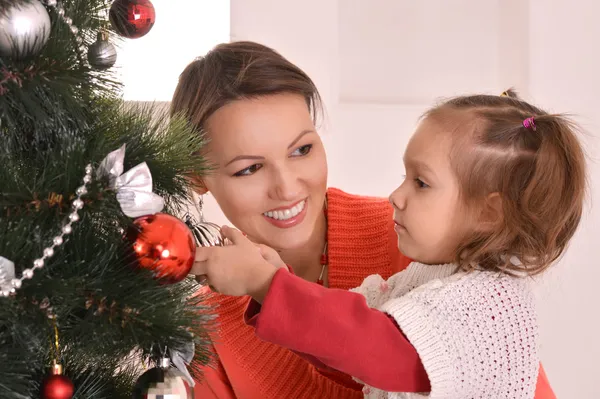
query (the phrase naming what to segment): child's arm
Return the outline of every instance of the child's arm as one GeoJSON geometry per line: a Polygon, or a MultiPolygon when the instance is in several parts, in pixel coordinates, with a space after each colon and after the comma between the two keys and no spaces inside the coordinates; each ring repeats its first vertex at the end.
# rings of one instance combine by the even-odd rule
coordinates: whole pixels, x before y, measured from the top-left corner
{"type": "Polygon", "coordinates": [[[383,313],[368,307],[365,298],[360,294],[342,290],[330,289],[305,281],[288,272],[285,265],[266,261],[265,249],[256,246],[235,229],[223,227],[221,233],[233,243],[223,247],[198,248],[192,274],[205,276],[210,286],[222,294],[237,296],[249,295],[264,305],[256,324],[256,330],[259,337],[298,352],[315,356],[324,364],[355,377],[374,387],[390,391],[419,392],[429,392],[429,382],[419,357],[414,348],[406,339],[396,325],[383,313]]]}
{"type": "Polygon", "coordinates": [[[330,289],[306,281],[282,269],[276,273],[261,308],[255,301],[246,313],[246,321],[256,327],[256,333],[259,338],[288,348],[297,352],[314,356],[311,362],[318,366],[323,364],[353,376],[371,386],[393,392],[428,392],[430,387],[428,378],[416,350],[409,342],[392,319],[384,313],[368,307],[362,295],[344,290],[330,289]]]}

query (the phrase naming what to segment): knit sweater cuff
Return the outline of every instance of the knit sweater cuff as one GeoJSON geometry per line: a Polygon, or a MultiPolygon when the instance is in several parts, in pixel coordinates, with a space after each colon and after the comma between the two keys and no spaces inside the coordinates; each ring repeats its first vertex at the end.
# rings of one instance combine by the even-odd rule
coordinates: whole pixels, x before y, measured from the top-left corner
{"type": "Polygon", "coordinates": [[[450,399],[455,397],[455,377],[452,372],[453,368],[453,361],[448,348],[445,344],[447,340],[440,334],[438,329],[433,328],[433,321],[427,318],[428,310],[406,296],[386,302],[380,309],[392,316],[419,355],[430,381],[431,389],[430,399],[450,399]]]}

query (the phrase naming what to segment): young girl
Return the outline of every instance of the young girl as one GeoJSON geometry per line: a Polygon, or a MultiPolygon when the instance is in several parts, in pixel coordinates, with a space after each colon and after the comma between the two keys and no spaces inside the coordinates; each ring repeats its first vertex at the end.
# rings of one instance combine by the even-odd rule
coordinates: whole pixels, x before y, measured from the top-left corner
{"type": "Polygon", "coordinates": [[[517,98],[510,91],[507,96],[476,95],[454,98],[428,111],[411,139],[404,155],[406,179],[391,195],[399,250],[415,262],[386,281],[377,275],[368,276],[360,287],[347,291],[331,289],[295,277],[271,249],[252,245],[239,231],[224,227],[223,232],[234,244],[226,247],[199,249],[194,274],[203,274],[217,291],[230,295],[250,295],[254,298],[245,315],[247,323],[255,326],[258,338],[292,349],[315,364],[346,372],[365,384],[365,397],[421,397],[413,392],[428,392],[430,398],[533,398],[539,369],[538,332],[530,276],[543,272],[563,253],[581,218],[586,183],[584,154],[570,122],[561,116],[551,115],[517,98]]]}

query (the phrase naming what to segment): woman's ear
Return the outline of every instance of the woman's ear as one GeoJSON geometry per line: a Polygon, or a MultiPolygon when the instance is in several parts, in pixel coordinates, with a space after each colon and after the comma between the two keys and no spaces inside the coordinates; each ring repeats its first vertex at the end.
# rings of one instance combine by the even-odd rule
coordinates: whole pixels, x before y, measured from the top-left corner
{"type": "Polygon", "coordinates": [[[491,231],[501,225],[504,219],[503,202],[501,195],[496,192],[488,195],[485,200],[479,216],[479,223],[481,231],[491,231]]]}
{"type": "Polygon", "coordinates": [[[205,184],[204,181],[200,176],[195,175],[188,178],[190,182],[190,188],[196,193],[200,195],[206,194],[208,191],[208,189],[205,184]]]}

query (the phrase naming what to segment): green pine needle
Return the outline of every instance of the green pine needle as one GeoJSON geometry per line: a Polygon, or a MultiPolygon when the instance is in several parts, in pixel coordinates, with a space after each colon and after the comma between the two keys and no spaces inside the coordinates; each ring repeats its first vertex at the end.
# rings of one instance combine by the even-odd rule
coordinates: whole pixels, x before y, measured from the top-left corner
{"type": "MultiPolygon", "coordinates": [[[[133,221],[124,215],[107,179],[97,179],[94,173],[73,231],[29,281],[25,280],[14,296],[0,299],[0,398],[38,398],[41,384],[53,359],[53,323],[48,317],[48,307],[56,317],[60,340],[60,361],[76,388],[74,399],[128,398],[140,372],[139,364],[150,360],[152,348],[158,345],[177,350],[192,338],[197,352],[190,372],[199,377],[199,366],[211,363],[209,334],[215,327],[215,311],[197,291],[197,284],[191,278],[172,285],[164,285],[154,279],[151,272],[139,269],[127,234],[133,221]]],[[[182,118],[172,118],[156,105],[131,106],[122,101],[119,83],[111,71],[95,71],[78,57],[72,33],[49,7],[52,24],[51,36],[41,53],[26,59],[0,58],[0,82],[8,71],[21,81],[8,80],[0,85],[0,256],[14,261],[17,278],[51,245],[72,209],[71,205],[77,188],[81,186],[87,163],[97,167],[107,154],[126,144],[125,170],[145,161],[152,173],[154,191],[165,199],[165,212],[180,216],[191,201],[189,185],[190,177],[206,174],[210,169],[203,157],[196,155],[205,143],[204,137],[182,118]]],[[[93,43],[100,26],[110,26],[96,16],[111,3],[104,0],[68,0],[61,3],[80,31],[86,45],[93,43]]],[[[0,19],[7,8],[24,1],[0,0],[0,19]]]]}

